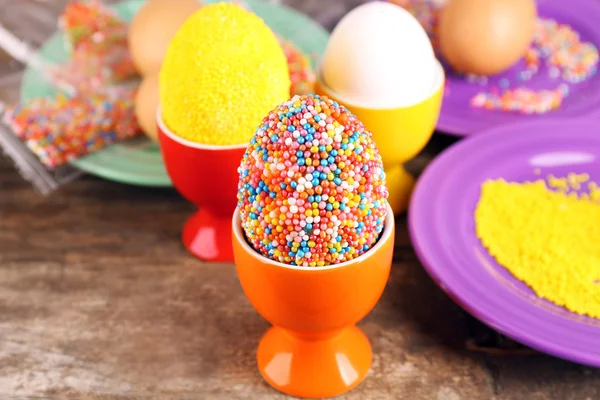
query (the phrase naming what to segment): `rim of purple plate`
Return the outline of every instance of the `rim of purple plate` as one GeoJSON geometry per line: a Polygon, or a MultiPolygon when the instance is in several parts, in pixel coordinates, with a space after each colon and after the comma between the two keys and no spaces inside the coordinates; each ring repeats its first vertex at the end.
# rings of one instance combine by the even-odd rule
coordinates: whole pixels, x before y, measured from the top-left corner
{"type": "MultiPolygon", "coordinates": [[[[478,135],[482,130],[491,128],[498,125],[520,121],[536,121],[551,118],[573,118],[577,117],[596,118],[600,117],[600,71],[585,82],[570,86],[572,93],[566,98],[562,106],[556,110],[540,115],[528,115],[509,112],[474,109],[462,102],[454,103],[451,100],[452,93],[456,91],[461,92],[460,88],[456,88],[457,84],[464,81],[450,73],[446,73],[446,78],[449,83],[450,93],[444,97],[436,129],[438,132],[455,136],[465,136],[478,135]],[[599,86],[586,91],[587,96],[570,104],[572,100],[577,94],[577,90],[585,89],[585,85],[599,86]]],[[[569,23],[576,31],[584,33],[583,40],[590,41],[600,48],[600,1],[578,0],[537,0],[538,12],[541,17],[555,18],[559,22],[569,23]]],[[[498,75],[496,79],[507,78],[514,82],[514,71],[509,71],[498,75]]],[[[544,78],[551,83],[551,78],[544,78]]],[[[546,74],[543,70],[538,74],[546,74]]]]}
{"type": "MultiPolygon", "coordinates": [[[[445,231],[439,231],[440,222],[454,217],[443,217],[444,212],[458,214],[454,205],[439,201],[430,194],[446,182],[452,185],[453,163],[456,171],[460,165],[473,169],[477,152],[484,153],[479,161],[492,168],[484,156],[486,151],[491,154],[517,149],[516,145],[526,145],[530,148],[557,145],[561,142],[581,145],[587,151],[594,147],[595,164],[600,163],[600,121],[595,120],[555,119],[520,122],[489,129],[481,134],[467,138],[444,151],[426,167],[415,187],[411,200],[408,215],[408,228],[415,253],[434,282],[456,302],[469,313],[497,331],[536,350],[564,359],[596,367],[600,367],[600,319],[579,316],[562,309],[561,315],[541,306],[539,297],[536,304],[509,288],[481,264],[465,268],[461,262],[457,267],[456,257],[464,259],[475,256],[459,252],[461,247],[443,248],[439,244],[445,231]]],[[[458,200],[468,200],[462,186],[454,197],[458,200]]],[[[476,178],[471,181],[466,177],[465,184],[481,184],[476,178]]],[[[459,226],[450,226],[452,233],[459,232],[459,226]]],[[[481,169],[471,175],[479,176],[481,169]]]]}

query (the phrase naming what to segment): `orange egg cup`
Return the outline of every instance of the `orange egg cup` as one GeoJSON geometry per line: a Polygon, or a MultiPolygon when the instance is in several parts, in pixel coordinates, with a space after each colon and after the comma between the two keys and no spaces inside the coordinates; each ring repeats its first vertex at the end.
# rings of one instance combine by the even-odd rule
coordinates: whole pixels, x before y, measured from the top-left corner
{"type": "Polygon", "coordinates": [[[394,217],[389,204],[385,226],[377,243],[364,254],[350,261],[332,266],[320,267],[297,267],[277,262],[263,256],[249,245],[242,230],[239,209],[235,211],[233,218],[233,245],[236,266],[240,282],[247,297],[257,312],[273,325],[262,338],[258,347],[257,356],[258,367],[265,380],[274,388],[289,395],[304,398],[320,398],[337,396],[355,387],[366,377],[372,363],[372,351],[367,337],[355,325],[370,312],[382,295],[390,273],[394,243],[394,217]]]}
{"type": "Polygon", "coordinates": [[[185,222],[182,234],[182,241],[189,252],[201,260],[211,262],[234,262],[231,235],[231,217],[237,205],[237,187],[239,180],[238,167],[248,145],[219,146],[198,144],[179,137],[172,132],[163,121],[160,106],[157,115],[158,137],[162,155],[168,174],[179,193],[200,209],[185,222]]]}
{"type": "Polygon", "coordinates": [[[319,72],[315,88],[317,94],[324,95],[347,107],[372,133],[382,159],[387,177],[386,179],[389,193],[388,201],[397,216],[406,211],[415,182],[413,177],[405,170],[403,164],[415,156],[426,146],[432,135],[439,117],[443,96],[445,76],[443,66],[436,60],[436,75],[432,80],[431,90],[421,100],[414,103],[400,106],[384,108],[353,104],[327,86],[319,72]]]}

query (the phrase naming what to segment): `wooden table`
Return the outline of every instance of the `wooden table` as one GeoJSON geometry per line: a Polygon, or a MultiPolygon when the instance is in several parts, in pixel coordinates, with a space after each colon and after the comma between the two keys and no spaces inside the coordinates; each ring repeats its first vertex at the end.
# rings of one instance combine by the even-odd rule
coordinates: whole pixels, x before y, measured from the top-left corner
{"type": "MultiPolygon", "coordinates": [[[[127,186],[90,177],[83,178],[44,198],[18,175],[8,160],[0,158],[0,399],[52,398],[57,399],[285,399],[262,380],[255,365],[255,350],[260,336],[269,327],[252,308],[243,295],[233,264],[203,264],[187,254],[179,240],[181,225],[194,209],[174,191],[127,186]]],[[[342,398],[354,400],[401,399],[421,400],[528,399],[584,400],[600,398],[600,371],[525,350],[477,323],[453,303],[430,279],[412,251],[404,217],[397,219],[395,256],[389,283],[379,304],[360,324],[372,342],[374,361],[371,373],[360,386],[342,398]]],[[[411,166],[417,172],[452,140],[438,135],[411,166]]],[[[337,2],[322,21],[328,27],[353,3],[337,2]]],[[[319,0],[296,2],[304,11],[324,17],[314,9],[319,0]]],[[[41,9],[59,9],[59,3],[19,0],[41,9]]],[[[0,92],[4,100],[15,96],[16,86],[0,92]]],[[[8,64],[0,64],[0,73],[7,77],[8,64]]],[[[2,12],[10,0],[0,0],[2,12]]]]}

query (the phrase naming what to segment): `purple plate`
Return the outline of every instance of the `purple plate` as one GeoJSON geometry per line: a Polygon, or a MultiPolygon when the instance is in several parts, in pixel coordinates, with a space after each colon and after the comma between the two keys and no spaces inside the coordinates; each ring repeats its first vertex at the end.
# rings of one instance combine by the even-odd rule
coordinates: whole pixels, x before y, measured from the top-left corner
{"type": "MultiPolygon", "coordinates": [[[[596,117],[600,116],[600,75],[596,74],[584,82],[577,84],[568,84],[571,93],[564,99],[560,108],[542,115],[529,115],[472,108],[469,103],[471,98],[486,87],[466,82],[464,78],[454,75],[450,72],[447,77],[449,90],[444,98],[437,129],[442,132],[460,136],[477,134],[484,129],[503,124],[525,120],[539,120],[547,118],[596,117]]],[[[565,23],[570,25],[579,32],[582,40],[591,42],[600,48],[600,1],[594,0],[538,0],[538,14],[542,17],[555,19],[560,23],[565,23]]],[[[523,86],[534,89],[554,89],[565,81],[559,78],[554,80],[548,76],[548,72],[545,66],[541,66],[539,71],[528,82],[523,82],[523,86]]],[[[509,79],[512,88],[517,82],[516,76],[517,72],[525,69],[522,61],[506,72],[490,78],[487,87],[498,87],[499,82],[503,79],[509,79]]]]}
{"type": "Polygon", "coordinates": [[[532,290],[495,261],[481,244],[475,233],[474,211],[480,195],[480,186],[487,179],[503,178],[512,181],[534,180],[547,175],[564,176],[570,172],[590,174],[590,180],[600,183],[600,121],[561,119],[541,121],[529,121],[491,129],[484,134],[471,137],[446,150],[427,167],[417,183],[409,209],[409,226],[412,243],[418,256],[425,268],[437,284],[472,315],[503,334],[540,351],[577,362],[600,367],[600,320],[577,315],[536,296],[532,290]],[[542,174],[536,175],[534,169],[539,169],[542,174]]]}

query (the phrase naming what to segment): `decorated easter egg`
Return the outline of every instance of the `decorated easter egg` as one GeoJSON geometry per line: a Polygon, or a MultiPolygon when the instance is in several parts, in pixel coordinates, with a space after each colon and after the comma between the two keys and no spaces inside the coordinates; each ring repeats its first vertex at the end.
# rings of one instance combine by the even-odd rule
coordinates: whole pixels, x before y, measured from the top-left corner
{"type": "Polygon", "coordinates": [[[381,157],[370,132],[347,108],[325,97],[309,95],[295,97],[279,105],[266,116],[250,140],[239,169],[238,203],[242,226],[248,241],[259,253],[276,261],[299,266],[314,267],[336,264],[354,259],[369,250],[377,241],[383,229],[387,210],[388,191],[381,157]]]}
{"type": "Polygon", "coordinates": [[[223,2],[204,6],[185,21],[169,45],[159,76],[159,91],[162,114],[165,123],[176,135],[194,142],[215,145],[233,145],[247,143],[256,127],[267,112],[290,96],[290,80],[286,57],[275,35],[260,17],[234,4],[223,2]]]}
{"type": "Polygon", "coordinates": [[[458,72],[482,75],[491,75],[499,73],[514,65],[526,52],[533,39],[537,14],[535,0],[449,0],[447,4],[441,9],[439,17],[438,34],[440,50],[446,61],[458,72]]]}

